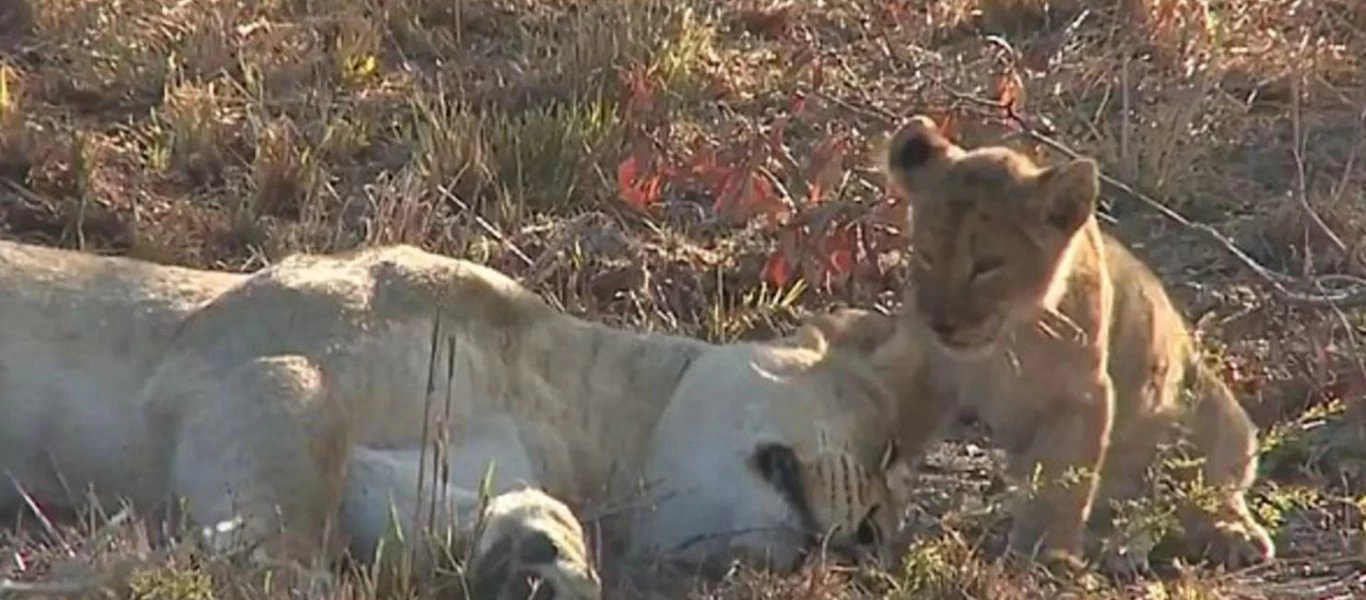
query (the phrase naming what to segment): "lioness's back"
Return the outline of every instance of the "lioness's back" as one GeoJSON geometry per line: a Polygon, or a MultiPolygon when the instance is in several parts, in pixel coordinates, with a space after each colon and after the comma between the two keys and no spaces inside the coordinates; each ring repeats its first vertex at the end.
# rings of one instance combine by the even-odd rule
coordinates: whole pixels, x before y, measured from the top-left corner
{"type": "MultiPolygon", "coordinates": [[[[67,486],[78,498],[89,484],[99,490],[122,489],[139,472],[132,466],[120,474],[107,469],[108,460],[131,466],[150,437],[134,405],[146,372],[154,366],[184,315],[238,281],[241,277],[0,240],[0,407],[0,467],[19,479],[35,497],[64,498],[67,486]]],[[[12,486],[0,483],[0,508],[18,501],[12,486]]]]}
{"type": "Polygon", "coordinates": [[[162,341],[171,334],[182,316],[246,277],[241,275],[174,267],[119,257],[111,257],[0,240],[0,307],[3,311],[6,350],[22,348],[22,354],[70,361],[77,358],[69,351],[78,345],[82,352],[100,352],[132,361],[159,351],[162,341]]]}

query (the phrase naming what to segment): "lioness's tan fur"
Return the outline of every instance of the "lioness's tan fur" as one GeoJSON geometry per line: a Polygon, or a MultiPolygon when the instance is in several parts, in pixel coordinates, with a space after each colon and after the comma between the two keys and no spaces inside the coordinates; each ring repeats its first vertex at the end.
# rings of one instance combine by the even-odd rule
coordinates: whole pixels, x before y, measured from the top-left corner
{"type": "MultiPolygon", "coordinates": [[[[580,524],[569,508],[603,500],[639,504],[642,514],[624,518],[635,553],[669,553],[686,540],[702,540],[683,552],[764,555],[790,568],[818,533],[833,532],[834,547],[886,556],[887,530],[895,525],[895,509],[884,506],[890,394],[857,360],[844,359],[812,328],[770,343],[714,345],[682,337],[620,330],[562,314],[497,270],[405,246],[374,248],[341,255],[295,255],[250,275],[215,273],[0,240],[0,467],[44,506],[78,504],[89,490],[103,504],[126,500],[142,511],[181,500],[212,551],[257,542],[271,558],[317,558],[345,542],[365,559],[382,539],[393,515],[410,542],[422,514],[468,538],[477,519],[479,481],[493,460],[493,499],[470,569],[503,595],[522,593],[526,574],[540,575],[564,599],[597,597],[599,587],[580,524]],[[624,496],[640,478],[672,495],[624,496]],[[424,448],[445,447],[444,470],[424,448]]],[[[0,483],[0,508],[20,505],[20,495],[8,482],[0,483]]]]}
{"type": "Polygon", "coordinates": [[[1010,455],[1015,477],[1039,476],[1039,495],[1016,511],[1010,544],[1017,551],[1043,550],[1048,556],[1073,561],[1082,555],[1085,526],[1095,506],[1140,492],[1143,471],[1154,462],[1157,448],[1183,429],[1204,463],[1198,470],[1205,484],[1220,489],[1214,512],[1191,510],[1185,521],[1187,539],[1216,559],[1235,566],[1274,557],[1273,541],[1245,506],[1244,492],[1254,478],[1257,450],[1254,426],[1225,384],[1200,359],[1185,322],[1156,276],[1118,241],[1101,230],[1096,220],[1097,166],[1089,158],[1041,168],[1023,154],[998,145],[966,151],[943,137],[932,120],[917,116],[893,136],[887,152],[887,175],[910,198],[913,260],[900,327],[914,340],[932,340],[924,354],[925,368],[947,400],[936,405],[919,396],[907,413],[942,414],[960,405],[978,412],[1010,455]]]}

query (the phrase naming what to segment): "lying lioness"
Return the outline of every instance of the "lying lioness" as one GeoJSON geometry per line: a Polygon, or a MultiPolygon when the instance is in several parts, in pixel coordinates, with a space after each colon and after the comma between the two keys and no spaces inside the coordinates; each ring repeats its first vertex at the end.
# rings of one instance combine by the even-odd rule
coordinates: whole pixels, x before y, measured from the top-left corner
{"type": "Polygon", "coordinates": [[[675,336],[624,331],[564,315],[498,271],[406,246],[375,248],[337,256],[296,255],[250,275],[210,272],[0,241],[0,469],[14,477],[0,482],[0,507],[20,505],[19,487],[46,506],[73,505],[88,496],[103,504],[127,499],[138,510],[182,505],[211,552],[257,544],[266,558],[329,558],[344,545],[356,556],[371,557],[392,524],[413,547],[436,498],[435,525],[469,539],[482,516],[469,571],[489,593],[526,594],[529,579],[538,579],[561,599],[597,598],[600,586],[579,520],[569,508],[604,499],[605,490],[646,486],[645,509],[623,520],[632,554],[702,559],[761,557],[776,569],[793,568],[813,547],[889,562],[888,535],[896,520],[883,475],[892,455],[889,392],[855,354],[833,351],[814,326],[775,342],[714,345],[675,336]],[[493,499],[480,514],[477,492],[491,460],[493,499]],[[440,469],[425,448],[446,448],[440,469]]]}

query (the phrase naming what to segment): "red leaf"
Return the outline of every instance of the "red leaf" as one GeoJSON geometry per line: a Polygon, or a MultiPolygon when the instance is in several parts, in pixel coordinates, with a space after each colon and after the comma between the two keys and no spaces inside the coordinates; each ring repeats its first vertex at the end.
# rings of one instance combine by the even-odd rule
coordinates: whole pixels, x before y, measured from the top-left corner
{"type": "Polygon", "coordinates": [[[720,170],[714,151],[710,148],[705,146],[693,152],[684,164],[683,171],[690,177],[698,179],[715,193],[720,170]]]}
{"type": "Polygon", "coordinates": [[[662,181],[658,174],[643,176],[641,162],[637,155],[633,154],[620,163],[617,168],[617,185],[619,197],[627,204],[637,209],[644,210],[659,200],[661,193],[662,181]]]}
{"type": "Polygon", "coordinates": [[[714,174],[714,179],[712,184],[714,201],[712,211],[718,215],[728,215],[730,207],[734,205],[734,198],[739,192],[739,187],[741,183],[741,175],[738,171],[732,170],[718,169],[719,173],[714,174]]]}
{"type": "Polygon", "coordinates": [[[644,207],[652,205],[659,201],[662,195],[661,191],[663,183],[662,178],[658,175],[651,175],[637,190],[639,195],[638,202],[640,206],[644,207]]]}
{"type": "Polygon", "coordinates": [[[771,182],[760,173],[735,170],[726,175],[714,200],[713,210],[726,221],[735,224],[744,223],[761,214],[775,219],[788,213],[788,207],[777,194],[771,182]]]}
{"type": "Polygon", "coordinates": [[[741,190],[735,206],[743,211],[750,217],[760,213],[767,213],[772,211],[776,195],[769,180],[760,173],[750,173],[743,182],[745,185],[741,190]]]}
{"type": "Polygon", "coordinates": [[[844,132],[823,140],[811,153],[804,174],[809,186],[808,203],[815,204],[822,200],[822,193],[827,186],[832,185],[837,181],[843,170],[843,160],[847,151],[848,143],[848,137],[844,132]]]}
{"type": "Polygon", "coordinates": [[[1018,114],[1021,110],[1024,98],[1024,87],[1023,82],[1018,73],[1012,69],[1002,74],[997,80],[996,89],[997,101],[1004,112],[1004,116],[1008,117],[1018,114]]]}
{"type": "Polygon", "coordinates": [[[619,189],[623,189],[629,187],[634,184],[639,172],[639,166],[636,155],[632,154],[625,159],[618,165],[617,172],[617,177],[619,189]]]}
{"type": "Polygon", "coordinates": [[[838,231],[831,233],[825,241],[826,254],[825,259],[827,275],[831,275],[832,283],[843,283],[853,271],[856,243],[856,236],[852,226],[846,226],[838,231]]]}
{"type": "Polygon", "coordinates": [[[831,251],[828,260],[830,269],[837,274],[842,276],[847,275],[852,271],[854,260],[854,254],[852,249],[838,248],[831,251]]]}
{"type": "Polygon", "coordinates": [[[635,155],[630,155],[617,166],[617,185],[619,195],[625,196],[629,190],[633,188],[639,175],[640,168],[637,159],[635,155]]]}
{"type": "Polygon", "coordinates": [[[825,73],[822,64],[819,60],[813,60],[811,67],[812,73],[812,80],[811,84],[813,90],[819,91],[823,86],[825,82],[825,73]]]}
{"type": "Polygon", "coordinates": [[[766,260],[761,272],[762,280],[779,287],[786,286],[791,279],[792,274],[791,266],[789,265],[782,249],[774,251],[766,260]]]}

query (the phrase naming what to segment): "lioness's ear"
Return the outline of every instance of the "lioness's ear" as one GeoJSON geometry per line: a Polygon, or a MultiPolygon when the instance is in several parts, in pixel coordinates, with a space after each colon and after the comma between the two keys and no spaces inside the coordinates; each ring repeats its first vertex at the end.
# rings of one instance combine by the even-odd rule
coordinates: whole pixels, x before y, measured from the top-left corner
{"type": "Polygon", "coordinates": [[[1087,158],[1078,158],[1066,164],[1048,169],[1039,175],[1040,191],[1042,195],[1044,216],[1049,223],[1067,235],[1072,234],[1090,218],[1095,208],[1099,189],[1097,165],[1094,160],[1087,158]]]}
{"type": "Polygon", "coordinates": [[[885,155],[885,171],[892,183],[904,192],[913,193],[917,183],[925,174],[929,168],[940,163],[944,158],[950,158],[963,151],[942,135],[937,125],[930,117],[923,115],[915,115],[892,136],[885,155]]]}
{"type": "Polygon", "coordinates": [[[866,355],[871,354],[896,332],[896,318],[871,310],[858,308],[841,308],[813,317],[803,325],[818,330],[832,348],[844,350],[851,350],[858,354],[866,355]]]}
{"type": "Polygon", "coordinates": [[[802,323],[797,328],[790,339],[792,345],[799,348],[803,348],[811,350],[821,355],[827,354],[829,343],[827,332],[818,326],[814,326],[810,323],[802,323]]]}
{"type": "Polygon", "coordinates": [[[900,457],[900,452],[896,440],[889,440],[884,448],[879,461],[879,468],[881,472],[887,472],[900,457]]]}

